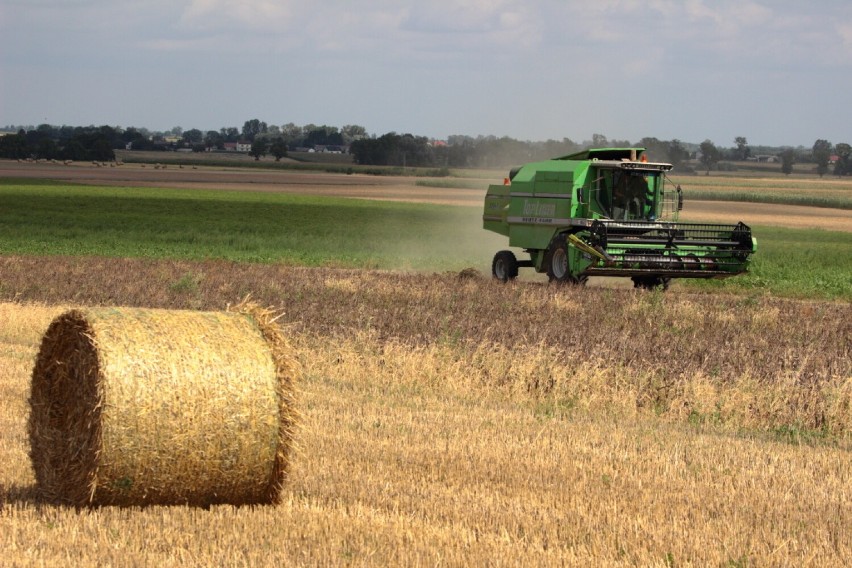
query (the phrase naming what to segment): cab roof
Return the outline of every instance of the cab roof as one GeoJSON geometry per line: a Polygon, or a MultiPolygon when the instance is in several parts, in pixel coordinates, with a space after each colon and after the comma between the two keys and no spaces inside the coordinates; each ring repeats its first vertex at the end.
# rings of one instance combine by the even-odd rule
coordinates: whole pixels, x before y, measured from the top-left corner
{"type": "Polygon", "coordinates": [[[574,160],[578,161],[583,160],[629,160],[633,156],[637,159],[645,152],[645,148],[640,148],[592,148],[555,159],[562,160],[574,160]]]}

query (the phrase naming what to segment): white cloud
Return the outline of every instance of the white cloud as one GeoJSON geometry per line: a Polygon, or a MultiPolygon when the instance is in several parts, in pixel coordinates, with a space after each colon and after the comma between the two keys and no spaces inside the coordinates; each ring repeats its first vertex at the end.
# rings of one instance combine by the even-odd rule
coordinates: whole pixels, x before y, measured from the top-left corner
{"type": "MultiPolygon", "coordinates": [[[[246,0],[190,0],[183,9],[175,32],[194,34],[219,34],[230,38],[229,49],[240,49],[239,44],[248,43],[254,49],[264,45],[269,49],[280,49],[282,37],[287,36],[287,46],[299,45],[316,52],[349,52],[360,50],[375,50],[378,57],[394,57],[420,53],[448,51],[483,51],[495,47],[524,49],[537,43],[541,35],[532,23],[536,11],[517,0],[480,0],[417,2],[413,1],[399,2],[388,0],[358,3],[331,0],[319,5],[293,1],[246,0]]],[[[195,43],[176,40],[172,41],[158,40],[155,45],[179,47],[195,43]]]]}
{"type": "Polygon", "coordinates": [[[524,7],[516,2],[505,1],[469,0],[454,2],[444,0],[431,2],[415,3],[406,10],[405,28],[422,32],[449,33],[469,33],[478,34],[499,31],[511,31],[512,27],[523,20],[522,15],[524,7]]]}
{"type": "Polygon", "coordinates": [[[542,34],[535,19],[535,11],[525,10],[515,2],[483,3],[481,9],[476,1],[462,4],[453,4],[445,8],[441,4],[424,3],[409,11],[397,32],[403,49],[411,48],[412,52],[435,51],[454,52],[458,55],[491,53],[495,55],[508,52],[519,53],[539,45],[542,34]]]}
{"type": "Polygon", "coordinates": [[[841,41],[842,46],[840,49],[840,58],[851,64],[852,62],[852,23],[844,22],[845,23],[838,24],[836,28],[841,41]]]}
{"type": "Polygon", "coordinates": [[[688,21],[695,22],[709,21],[716,25],[720,25],[725,21],[718,5],[715,9],[706,5],[703,0],[687,0],[684,4],[683,11],[686,16],[688,21]]]}
{"type": "Polygon", "coordinates": [[[276,30],[287,26],[291,23],[293,11],[290,2],[282,1],[258,0],[191,0],[181,16],[181,23],[186,27],[192,29],[205,29],[220,30],[224,29],[261,31],[276,30]]]}

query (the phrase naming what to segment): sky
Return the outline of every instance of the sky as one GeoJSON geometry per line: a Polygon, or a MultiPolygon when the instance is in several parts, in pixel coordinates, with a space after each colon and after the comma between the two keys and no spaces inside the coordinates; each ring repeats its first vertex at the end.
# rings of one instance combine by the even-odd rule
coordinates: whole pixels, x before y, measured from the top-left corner
{"type": "Polygon", "coordinates": [[[443,140],[451,135],[490,135],[527,140],[588,140],[596,133],[633,143],[646,136],[697,143],[707,139],[727,148],[741,135],[752,145],[811,147],[816,139],[852,143],[852,3],[848,0],[456,0],[43,0],[0,0],[0,125],[106,125],[165,131],[177,126],[205,131],[241,125],[254,117],[269,124],[362,125],[370,134],[409,133],[443,140]]]}

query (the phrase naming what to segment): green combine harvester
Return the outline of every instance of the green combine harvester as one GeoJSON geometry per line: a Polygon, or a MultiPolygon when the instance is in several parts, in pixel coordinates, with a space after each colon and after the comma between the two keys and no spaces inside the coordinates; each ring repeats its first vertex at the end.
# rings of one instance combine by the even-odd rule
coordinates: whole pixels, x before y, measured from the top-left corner
{"type": "Polygon", "coordinates": [[[747,272],[750,256],[757,248],[748,225],[678,223],[678,215],[683,206],[683,196],[680,186],[666,187],[666,172],[672,169],[672,164],[648,162],[644,148],[603,148],[591,149],[560,158],[528,164],[512,170],[502,185],[489,185],[484,205],[483,224],[485,229],[507,236],[511,247],[523,248],[530,260],[519,260],[511,250],[498,251],[492,262],[492,275],[503,282],[517,278],[519,267],[531,267],[555,282],[581,284],[591,276],[629,276],[637,288],[667,288],[672,278],[724,278],[747,272]]]}

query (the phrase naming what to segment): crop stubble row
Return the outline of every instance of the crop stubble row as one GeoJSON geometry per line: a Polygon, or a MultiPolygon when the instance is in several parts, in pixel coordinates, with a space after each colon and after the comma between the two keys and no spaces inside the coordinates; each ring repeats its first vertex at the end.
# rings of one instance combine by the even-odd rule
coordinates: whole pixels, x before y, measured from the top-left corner
{"type": "Polygon", "coordinates": [[[279,321],[291,331],[325,340],[367,334],[378,346],[393,342],[406,347],[447,345],[464,359],[480,361],[477,380],[496,386],[511,384],[515,389],[521,375],[524,389],[536,394],[568,396],[584,386],[583,377],[608,375],[610,384],[628,381],[637,393],[637,405],[664,410],[683,398],[685,385],[708,384],[714,388],[750,385],[747,390],[760,391],[762,385],[775,385],[783,398],[767,403],[784,409],[758,410],[752,419],[774,425],[792,420],[802,427],[840,432],[848,431],[852,413],[842,411],[849,404],[852,369],[852,307],[848,303],[788,300],[770,297],[675,293],[659,294],[610,289],[571,289],[528,282],[504,287],[484,278],[461,279],[455,274],[419,274],[210,262],[196,263],[121,259],[0,257],[0,298],[64,304],[219,309],[249,294],[260,304],[280,307],[286,312],[279,321]]]}

